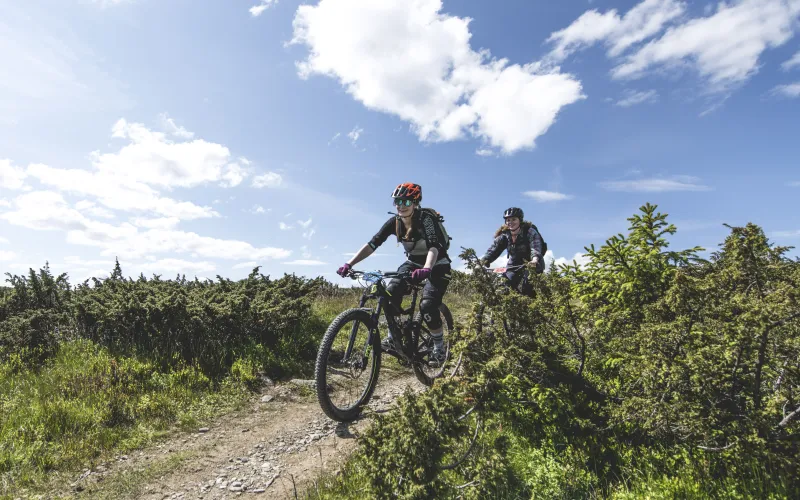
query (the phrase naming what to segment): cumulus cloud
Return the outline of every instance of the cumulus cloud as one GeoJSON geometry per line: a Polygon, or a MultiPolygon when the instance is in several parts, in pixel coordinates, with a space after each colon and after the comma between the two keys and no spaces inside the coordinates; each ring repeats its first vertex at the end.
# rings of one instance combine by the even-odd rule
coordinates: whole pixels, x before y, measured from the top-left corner
{"type": "MultiPolygon", "coordinates": [[[[108,153],[94,152],[90,155],[92,169],[63,169],[41,164],[31,164],[24,171],[6,161],[0,163],[0,181],[21,190],[26,179],[34,179],[41,184],[57,191],[95,198],[98,204],[110,210],[137,212],[151,212],[160,216],[187,219],[213,217],[218,215],[212,208],[163,196],[162,192],[178,188],[189,188],[211,184],[227,187],[239,185],[247,175],[247,160],[243,158],[233,160],[227,147],[199,139],[188,141],[174,141],[164,133],[151,130],[144,125],[120,119],[112,128],[112,138],[127,141],[118,151],[108,153]]],[[[110,213],[92,204],[95,200],[88,200],[79,209],[106,218],[110,213]]]]}
{"type": "Polygon", "coordinates": [[[536,63],[521,65],[492,57],[488,51],[474,51],[470,45],[469,19],[441,13],[442,0],[417,0],[386,2],[366,0],[321,0],[315,5],[301,5],[295,14],[293,43],[306,46],[309,53],[306,59],[298,64],[299,75],[304,78],[317,74],[336,78],[352,97],[371,109],[393,114],[411,123],[419,138],[426,141],[450,141],[470,136],[478,138],[508,154],[534,147],[536,139],[547,131],[562,108],[583,98],[581,84],[572,76],[536,63]]]}
{"type": "Polygon", "coordinates": [[[161,113],[159,116],[160,125],[163,131],[171,135],[184,139],[191,139],[194,137],[194,133],[187,130],[182,126],[178,126],[174,120],[169,117],[167,113],[161,113]]]}
{"type": "MultiPolygon", "coordinates": [[[[89,218],[69,206],[60,193],[49,191],[36,191],[18,196],[14,201],[12,210],[0,214],[0,218],[12,224],[38,230],[60,230],[66,232],[68,243],[95,247],[101,249],[101,255],[140,258],[151,255],[170,254],[188,254],[194,257],[217,258],[236,260],[271,259],[281,259],[292,255],[289,250],[270,247],[257,248],[243,241],[213,238],[171,228],[165,225],[151,224],[151,228],[144,230],[128,222],[117,225],[97,221],[89,218]]],[[[140,224],[147,222],[136,220],[140,224]]]]}
{"type": "Polygon", "coordinates": [[[0,188],[12,190],[21,190],[25,188],[25,182],[26,174],[23,168],[16,166],[8,159],[0,159],[0,188]]]}

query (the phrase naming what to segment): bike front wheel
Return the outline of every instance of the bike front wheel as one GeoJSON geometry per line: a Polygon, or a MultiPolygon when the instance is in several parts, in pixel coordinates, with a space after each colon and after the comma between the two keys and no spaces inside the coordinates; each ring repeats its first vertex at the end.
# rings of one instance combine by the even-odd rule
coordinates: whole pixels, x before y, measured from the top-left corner
{"type": "Polygon", "coordinates": [[[380,369],[381,351],[379,335],[370,335],[372,323],[369,311],[364,309],[350,309],[339,314],[329,326],[322,340],[318,353],[315,370],[316,391],[321,408],[328,417],[339,422],[349,422],[356,419],[364,406],[370,399],[376,387],[380,369]]]}

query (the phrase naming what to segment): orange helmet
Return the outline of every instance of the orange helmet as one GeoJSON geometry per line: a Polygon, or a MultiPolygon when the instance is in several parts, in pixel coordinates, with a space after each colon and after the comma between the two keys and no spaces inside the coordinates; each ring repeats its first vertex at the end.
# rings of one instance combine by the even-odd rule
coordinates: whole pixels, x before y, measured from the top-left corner
{"type": "Polygon", "coordinates": [[[411,183],[400,183],[395,189],[392,194],[392,198],[398,198],[411,200],[416,202],[420,202],[422,198],[421,186],[417,184],[411,183]]]}

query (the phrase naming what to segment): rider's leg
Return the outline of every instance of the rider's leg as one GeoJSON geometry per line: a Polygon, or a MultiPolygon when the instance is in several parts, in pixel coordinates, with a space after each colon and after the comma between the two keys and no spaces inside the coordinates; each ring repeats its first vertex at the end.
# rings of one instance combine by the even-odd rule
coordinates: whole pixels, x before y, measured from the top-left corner
{"type": "Polygon", "coordinates": [[[430,277],[423,290],[420,305],[420,310],[423,318],[431,334],[434,344],[434,351],[432,354],[435,359],[444,358],[445,353],[444,349],[443,326],[439,309],[442,302],[442,298],[446,291],[451,278],[451,270],[449,265],[434,266],[430,277]]]}
{"type": "Polygon", "coordinates": [[[510,271],[510,270],[503,273],[506,278],[506,283],[508,287],[514,290],[517,290],[522,280],[524,273],[520,270],[510,271]]]}
{"type": "Polygon", "coordinates": [[[533,287],[530,283],[529,278],[530,280],[529,270],[525,269],[521,274],[523,275],[519,289],[521,294],[528,297],[533,297],[534,293],[533,287]]]}
{"type": "MultiPolygon", "coordinates": [[[[402,310],[402,304],[403,298],[408,292],[408,286],[405,281],[394,277],[387,285],[386,290],[390,294],[389,307],[395,308],[394,312],[390,310],[390,315],[396,316],[398,319],[402,310]]],[[[394,340],[392,336],[391,330],[388,330],[386,336],[382,341],[382,346],[384,350],[388,350],[394,347],[394,340]]],[[[418,268],[406,260],[397,270],[398,273],[410,272],[418,268]]]]}

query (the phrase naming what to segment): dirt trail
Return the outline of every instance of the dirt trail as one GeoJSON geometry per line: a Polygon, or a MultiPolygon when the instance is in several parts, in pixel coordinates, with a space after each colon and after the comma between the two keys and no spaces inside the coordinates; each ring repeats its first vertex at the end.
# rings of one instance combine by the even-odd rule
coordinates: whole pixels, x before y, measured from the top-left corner
{"type": "Polygon", "coordinates": [[[176,499],[221,499],[242,496],[275,499],[291,498],[314,486],[314,480],[322,474],[337,470],[356,445],[356,439],[371,421],[368,415],[389,410],[394,400],[408,388],[419,391],[425,389],[410,372],[382,370],[380,381],[365,417],[347,426],[331,421],[323,414],[310,388],[289,383],[265,389],[264,395],[254,399],[245,410],[222,417],[200,432],[189,434],[183,433],[148,449],[139,451],[83,473],[58,497],[89,498],[141,498],[151,500],[176,499]]]}

